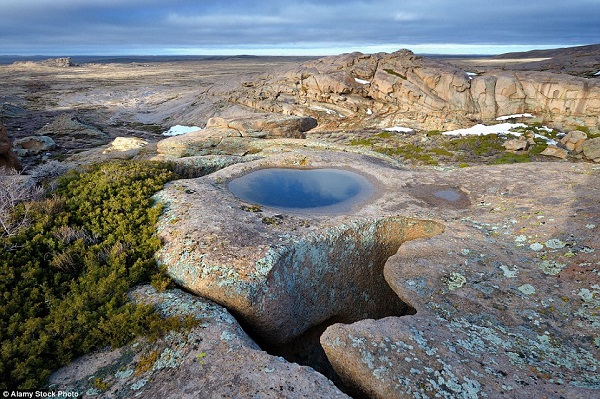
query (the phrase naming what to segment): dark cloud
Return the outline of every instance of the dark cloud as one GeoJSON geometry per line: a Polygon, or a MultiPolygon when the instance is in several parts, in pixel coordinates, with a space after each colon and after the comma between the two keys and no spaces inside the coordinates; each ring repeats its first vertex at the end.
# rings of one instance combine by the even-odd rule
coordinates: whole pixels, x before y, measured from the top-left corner
{"type": "Polygon", "coordinates": [[[297,1],[293,2],[271,1],[201,1],[184,0],[169,2],[158,0],[20,0],[0,3],[0,15],[4,16],[0,29],[0,52],[5,54],[60,53],[127,53],[140,52],[153,53],[201,50],[230,49],[342,48],[359,48],[367,46],[442,44],[563,45],[589,44],[599,42],[598,23],[600,4],[599,0],[549,1],[506,0],[486,4],[472,0],[449,1],[445,0],[368,1],[297,1]]]}

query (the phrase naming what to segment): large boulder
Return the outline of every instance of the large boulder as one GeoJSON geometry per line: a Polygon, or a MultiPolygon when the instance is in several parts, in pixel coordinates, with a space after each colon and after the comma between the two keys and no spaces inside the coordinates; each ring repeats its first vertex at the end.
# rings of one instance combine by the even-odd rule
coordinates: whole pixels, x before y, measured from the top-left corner
{"type": "Polygon", "coordinates": [[[52,150],[56,148],[56,144],[52,138],[47,136],[28,136],[15,140],[13,144],[15,149],[17,153],[23,156],[39,154],[38,153],[52,150]]]}
{"type": "Polygon", "coordinates": [[[205,155],[245,155],[249,150],[249,140],[244,138],[238,130],[226,128],[208,128],[185,134],[166,138],[157,143],[157,153],[178,158],[183,157],[205,155]]]}
{"type": "Polygon", "coordinates": [[[305,133],[317,126],[317,121],[311,117],[303,117],[275,114],[254,114],[254,115],[230,118],[213,117],[208,120],[206,127],[211,128],[236,129],[244,137],[274,138],[279,137],[305,139],[305,133]]]}
{"type": "Polygon", "coordinates": [[[91,125],[82,122],[74,115],[65,113],[58,116],[49,124],[40,129],[35,133],[38,135],[51,137],[61,148],[70,149],[86,149],[98,147],[106,144],[110,141],[110,137],[99,129],[91,125]]]}
{"type": "Polygon", "coordinates": [[[574,130],[576,131],[571,131],[567,133],[564,137],[559,140],[564,145],[567,150],[572,151],[576,153],[581,153],[583,150],[583,144],[587,138],[587,134],[582,131],[574,130]]]}
{"type": "Polygon", "coordinates": [[[595,162],[600,162],[600,136],[589,140],[587,140],[583,143],[582,148],[583,153],[586,158],[595,162]]]}
{"type": "Polygon", "coordinates": [[[20,169],[20,164],[17,157],[13,151],[11,147],[11,143],[8,135],[6,127],[0,122],[0,168],[16,169],[20,169]]]}

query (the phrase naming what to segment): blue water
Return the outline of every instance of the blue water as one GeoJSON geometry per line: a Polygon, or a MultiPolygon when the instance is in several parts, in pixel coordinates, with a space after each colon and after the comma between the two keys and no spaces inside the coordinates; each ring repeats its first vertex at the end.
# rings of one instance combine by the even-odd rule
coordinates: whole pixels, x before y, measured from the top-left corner
{"type": "Polygon", "coordinates": [[[364,177],[356,173],[344,170],[334,169],[291,169],[274,168],[257,170],[235,179],[230,182],[228,186],[229,190],[236,196],[247,202],[264,206],[306,212],[346,212],[350,210],[358,203],[369,197],[374,191],[371,183],[364,177]]]}

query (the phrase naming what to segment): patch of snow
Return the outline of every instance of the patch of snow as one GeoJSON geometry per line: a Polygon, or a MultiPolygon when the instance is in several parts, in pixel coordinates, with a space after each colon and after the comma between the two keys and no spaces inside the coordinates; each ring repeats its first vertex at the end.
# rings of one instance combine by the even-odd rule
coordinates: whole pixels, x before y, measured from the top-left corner
{"type": "Polygon", "coordinates": [[[335,111],[324,107],[318,106],[311,106],[310,109],[317,111],[322,111],[328,113],[326,114],[332,115],[336,113],[335,111]]]}
{"type": "Polygon", "coordinates": [[[195,126],[190,126],[176,125],[174,126],[173,126],[168,130],[162,133],[163,136],[176,136],[200,130],[203,128],[195,126]]]}
{"type": "Polygon", "coordinates": [[[478,76],[478,74],[474,72],[466,72],[466,74],[470,80],[473,79],[474,76],[478,76]]]}
{"type": "Polygon", "coordinates": [[[371,108],[367,109],[366,114],[368,115],[372,115],[373,113],[371,109],[369,109],[371,108]]]}
{"type": "Polygon", "coordinates": [[[409,133],[414,131],[414,129],[406,127],[396,126],[392,127],[383,129],[386,131],[392,132],[409,133]]]}
{"type": "Polygon", "coordinates": [[[528,113],[525,113],[521,114],[516,114],[497,117],[496,120],[501,121],[503,121],[516,118],[533,118],[533,115],[528,113]]]}
{"type": "Polygon", "coordinates": [[[592,76],[600,76],[600,71],[599,71],[597,72],[592,76]]]}
{"type": "Polygon", "coordinates": [[[369,81],[357,78],[354,78],[355,81],[360,84],[367,85],[365,84],[370,84],[370,82],[369,81]]]}
{"type": "Polygon", "coordinates": [[[534,135],[535,138],[539,138],[545,140],[548,145],[557,145],[558,143],[558,142],[545,136],[537,134],[534,135]]]}
{"type": "MultiPolygon", "coordinates": [[[[456,130],[443,132],[443,135],[454,136],[477,135],[500,134],[515,134],[514,132],[510,132],[510,129],[521,127],[526,127],[526,125],[522,123],[503,123],[499,124],[487,126],[482,124],[478,124],[470,128],[458,129],[456,130]]],[[[519,135],[518,133],[515,135],[519,135]]]]}

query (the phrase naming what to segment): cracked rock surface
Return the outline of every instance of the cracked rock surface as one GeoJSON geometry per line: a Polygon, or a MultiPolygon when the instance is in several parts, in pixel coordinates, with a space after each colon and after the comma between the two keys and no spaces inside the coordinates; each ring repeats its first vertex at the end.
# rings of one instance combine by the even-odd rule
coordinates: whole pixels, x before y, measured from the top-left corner
{"type": "Polygon", "coordinates": [[[534,396],[584,398],[594,396],[600,386],[599,373],[598,296],[600,292],[600,261],[598,254],[600,215],[598,167],[587,163],[537,163],[444,170],[405,170],[366,156],[305,150],[286,153],[229,167],[206,177],[175,182],[157,196],[166,206],[159,233],[166,243],[158,257],[178,283],[195,292],[225,305],[271,342],[282,343],[348,308],[358,309],[342,324],[331,325],[321,337],[321,343],[335,370],[348,385],[374,398],[463,397],[521,397],[534,396]],[[271,167],[319,168],[324,166],[352,170],[370,179],[377,187],[375,195],[348,214],[328,215],[287,213],[242,202],[227,191],[227,181],[256,169],[271,167]],[[368,313],[369,298],[362,302],[356,298],[390,289],[407,308],[406,316],[368,313]],[[265,217],[278,222],[264,224],[265,217]]]}

